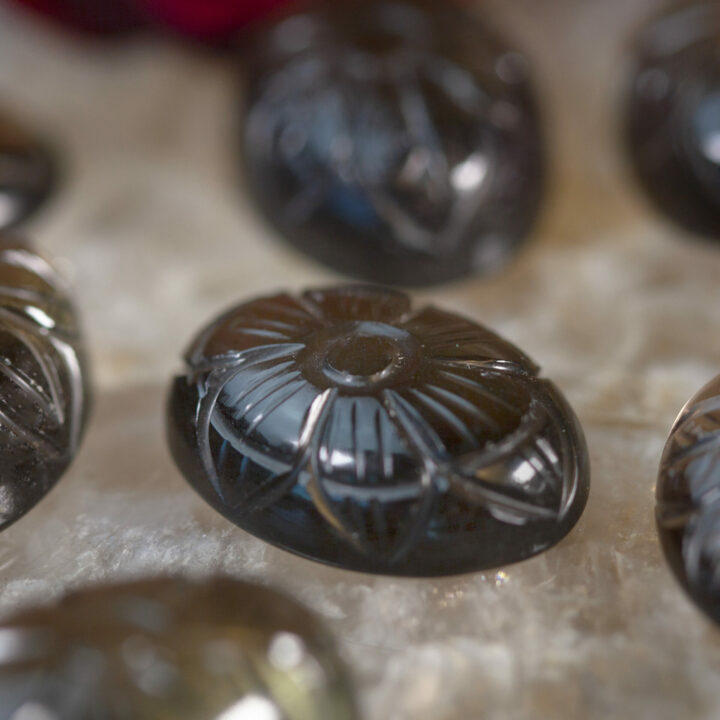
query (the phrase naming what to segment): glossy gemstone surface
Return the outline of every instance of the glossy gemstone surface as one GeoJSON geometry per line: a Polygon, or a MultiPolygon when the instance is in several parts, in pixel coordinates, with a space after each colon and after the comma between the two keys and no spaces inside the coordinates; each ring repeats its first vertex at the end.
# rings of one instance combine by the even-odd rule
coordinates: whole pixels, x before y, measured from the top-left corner
{"type": "Polygon", "coordinates": [[[19,223],[35,212],[45,201],[54,189],[56,182],[56,169],[54,159],[44,144],[7,117],[0,114],[0,230],[6,229],[19,223]]]}
{"type": "Polygon", "coordinates": [[[88,375],[77,319],[64,282],[57,272],[46,260],[24,245],[7,239],[0,241],[0,530],[22,516],[36,504],[58,480],[74,457],[83,434],[89,402],[88,375]]]}
{"type": "Polygon", "coordinates": [[[588,493],[588,461],[582,432],[571,409],[552,383],[538,377],[536,366],[519,350],[485,328],[459,316],[431,307],[412,309],[406,294],[374,287],[350,286],[256,299],[231,310],[202,331],[188,351],[186,371],[174,381],[169,402],[169,438],[174,458],[189,481],[210,504],[239,526],[269,542],[312,559],[350,569],[400,575],[443,575],[504,565],[538,553],[560,540],[580,518],[588,493]]]}
{"type": "Polygon", "coordinates": [[[0,626],[3,651],[0,661],[0,717],[4,720],[228,720],[353,720],[356,716],[345,673],[330,637],[314,616],[288,598],[269,589],[227,579],[201,583],[164,579],[87,590],[68,596],[57,606],[18,614],[0,626]]]}
{"type": "Polygon", "coordinates": [[[638,39],[626,120],[626,135],[628,151],[638,178],[659,209],[675,222],[696,233],[707,236],[720,237],[720,5],[716,1],[684,5],[649,24],[638,39]]]}
{"type": "Polygon", "coordinates": [[[720,623],[720,375],[699,391],[685,406],[676,420],[664,450],[657,486],[657,503],[656,518],[662,545],[667,559],[678,579],[693,599],[715,622],[720,623]]]}
{"type": "Polygon", "coordinates": [[[502,45],[471,13],[451,2],[350,2],[324,4],[310,11],[285,18],[258,35],[249,59],[244,138],[245,167],[249,186],[265,215],[291,243],[315,258],[351,276],[391,284],[417,285],[441,282],[476,271],[489,272],[504,264],[526,237],[536,215],[541,194],[543,155],[538,116],[523,55],[502,45]]]}

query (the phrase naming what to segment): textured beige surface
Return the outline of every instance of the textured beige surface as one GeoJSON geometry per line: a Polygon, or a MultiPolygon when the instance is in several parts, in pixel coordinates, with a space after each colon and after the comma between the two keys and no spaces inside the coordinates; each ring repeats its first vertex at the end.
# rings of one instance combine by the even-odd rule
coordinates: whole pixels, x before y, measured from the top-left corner
{"type": "Polygon", "coordinates": [[[29,230],[42,246],[62,259],[73,276],[95,362],[98,404],[82,454],[64,480],[29,516],[0,536],[0,611],[5,612],[87,582],[167,570],[199,574],[221,570],[285,587],[328,620],[353,667],[368,720],[477,720],[508,718],[720,718],[720,634],[687,602],[662,560],[653,524],[653,491],[659,455],[671,422],[685,400],[720,369],[720,248],[688,240],[656,219],[627,178],[614,127],[628,35],[653,5],[653,0],[489,0],[483,4],[529,49],[543,95],[555,168],[543,222],[532,244],[506,272],[490,280],[472,279],[422,294],[488,324],[524,348],[567,393],[586,429],[594,469],[588,509],[574,532],[553,551],[498,573],[434,581],[379,579],[321,567],[266,546],[223,521],[187,488],[170,462],[163,440],[162,408],[166,383],[194,329],[227,305],[252,294],[337,279],[279,242],[258,220],[236,186],[233,130],[236,80],[225,61],[164,43],[138,42],[109,49],[84,47],[30,25],[5,9],[0,11],[0,99],[53,132],[70,162],[64,192],[29,230]]]}

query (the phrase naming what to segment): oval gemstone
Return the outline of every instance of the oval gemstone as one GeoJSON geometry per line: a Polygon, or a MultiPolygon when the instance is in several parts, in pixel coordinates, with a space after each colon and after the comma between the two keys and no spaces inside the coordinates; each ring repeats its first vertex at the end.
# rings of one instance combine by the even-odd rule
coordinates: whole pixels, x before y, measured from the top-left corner
{"type": "Polygon", "coordinates": [[[66,285],[55,269],[42,257],[24,245],[6,239],[0,241],[0,468],[0,530],[4,528],[29,511],[55,484],[71,462],[79,446],[85,427],[90,399],[88,371],[77,319],[66,285]]]}
{"type": "Polygon", "coordinates": [[[720,5],[715,2],[702,2],[683,6],[656,19],[645,28],[638,39],[626,118],[626,136],[628,152],[637,177],[658,208],[673,221],[689,230],[704,236],[720,236],[720,5]]]}
{"type": "Polygon", "coordinates": [[[67,597],[56,606],[20,613],[0,626],[3,651],[0,660],[0,704],[4,718],[23,720],[237,720],[354,720],[356,714],[344,667],[337,657],[331,637],[315,617],[286,596],[262,587],[226,579],[197,583],[174,579],[158,579],[81,591],[67,597]]]}
{"type": "Polygon", "coordinates": [[[675,575],[692,598],[715,622],[720,623],[720,375],[709,383],[690,399],[677,418],[664,449],[656,491],[657,498],[656,519],[662,546],[666,557],[675,575]]]}
{"type": "Polygon", "coordinates": [[[261,298],[238,306],[204,328],[187,353],[185,371],[173,382],[168,413],[169,440],[176,463],[196,490],[214,507],[239,526],[269,542],[312,559],[350,569],[398,575],[442,575],[505,565],[537,553],[559,541],[579,519],[588,495],[588,461],[583,435],[575,415],[553,383],[539,377],[537,368],[522,352],[484,327],[464,318],[432,307],[412,308],[406,294],[374,287],[350,286],[261,298]]]}
{"type": "Polygon", "coordinates": [[[495,38],[471,13],[454,3],[355,0],[327,4],[284,18],[257,35],[248,57],[246,112],[244,131],[244,163],[250,189],[266,216],[288,241],[317,259],[349,275],[377,282],[410,285],[437,283],[474,272],[491,272],[506,263],[526,237],[538,211],[543,175],[543,152],[538,116],[524,57],[495,38]]]}

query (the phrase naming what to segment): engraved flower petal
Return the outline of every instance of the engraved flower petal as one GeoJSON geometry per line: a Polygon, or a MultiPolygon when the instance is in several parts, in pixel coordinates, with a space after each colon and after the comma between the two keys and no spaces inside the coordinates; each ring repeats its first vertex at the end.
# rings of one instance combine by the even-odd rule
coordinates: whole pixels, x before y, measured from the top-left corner
{"type": "Polygon", "coordinates": [[[366,321],[393,323],[410,311],[411,303],[407,294],[387,288],[358,284],[341,289],[333,288],[305,292],[303,298],[313,304],[327,321],[331,323],[366,321]]]}
{"type": "Polygon", "coordinates": [[[535,375],[538,371],[537,367],[523,352],[488,329],[461,316],[432,307],[426,307],[412,314],[406,321],[402,322],[402,327],[420,338],[427,353],[433,360],[439,363],[444,362],[450,368],[457,365],[494,367],[498,369],[535,375]]]}
{"type": "Polygon", "coordinates": [[[285,294],[266,298],[262,298],[232,309],[198,337],[194,341],[185,356],[191,366],[202,364],[205,359],[225,355],[231,348],[230,355],[235,356],[245,350],[263,346],[297,342],[309,333],[323,325],[322,319],[318,318],[315,310],[299,298],[285,294]]]}

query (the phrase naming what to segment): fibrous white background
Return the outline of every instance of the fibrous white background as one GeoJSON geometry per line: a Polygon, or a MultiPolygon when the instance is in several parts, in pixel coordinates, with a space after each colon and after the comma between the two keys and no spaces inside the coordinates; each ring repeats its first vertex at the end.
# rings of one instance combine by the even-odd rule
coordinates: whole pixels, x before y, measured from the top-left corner
{"type": "Polygon", "coordinates": [[[165,446],[163,418],[166,387],[192,334],[220,310],[251,295],[339,280],[280,241],[255,214],[237,179],[238,76],[228,60],[166,41],[145,39],[105,46],[75,41],[6,9],[0,10],[0,103],[51,134],[66,159],[64,184],[53,205],[27,230],[36,243],[58,259],[75,286],[94,362],[97,405],[78,460],[52,493],[30,514],[0,536],[0,611],[5,614],[89,583],[162,573],[201,575],[223,572],[284,588],[326,618],[354,675],[367,720],[488,720],[512,718],[640,718],[698,720],[720,717],[720,634],[688,601],[664,564],[654,528],[654,484],[661,450],[672,421],[685,400],[720,370],[720,247],[694,241],[660,221],[629,178],[616,128],[632,32],[658,3],[653,0],[516,0],[493,0],[482,7],[531,57],[545,113],[553,172],[538,233],[510,267],[493,279],[472,278],[419,295],[484,322],[527,351],[567,394],[586,430],[593,466],[589,505],[578,526],[558,547],[529,561],[489,573],[439,580],[377,578],[330,569],[278,551],[243,533],[205,506],[174,469],[165,446]]]}

